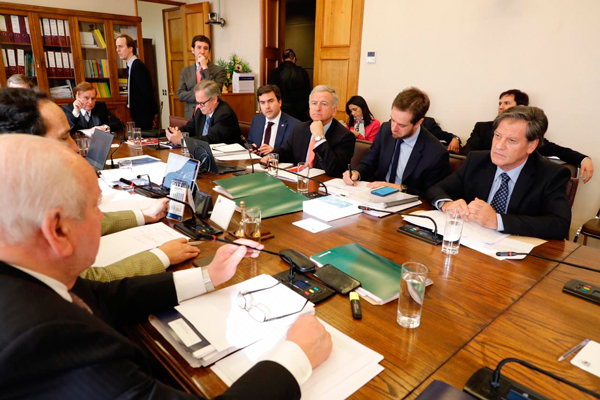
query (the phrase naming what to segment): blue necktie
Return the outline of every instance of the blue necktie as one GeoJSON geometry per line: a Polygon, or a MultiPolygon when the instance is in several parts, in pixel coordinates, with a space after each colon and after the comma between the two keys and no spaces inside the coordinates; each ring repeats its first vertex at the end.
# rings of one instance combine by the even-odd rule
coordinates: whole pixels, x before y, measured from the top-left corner
{"type": "Polygon", "coordinates": [[[400,152],[401,144],[403,143],[403,139],[399,139],[397,140],[396,141],[395,150],[392,163],[389,180],[390,183],[396,183],[397,168],[398,168],[400,152]]]}
{"type": "Polygon", "coordinates": [[[496,192],[490,204],[495,211],[499,214],[505,214],[506,212],[508,201],[508,183],[510,178],[507,174],[503,172],[500,176],[502,180],[500,186],[496,192]]]}
{"type": "Polygon", "coordinates": [[[202,136],[207,136],[210,124],[210,116],[206,116],[206,119],[202,134],[202,136]]]}

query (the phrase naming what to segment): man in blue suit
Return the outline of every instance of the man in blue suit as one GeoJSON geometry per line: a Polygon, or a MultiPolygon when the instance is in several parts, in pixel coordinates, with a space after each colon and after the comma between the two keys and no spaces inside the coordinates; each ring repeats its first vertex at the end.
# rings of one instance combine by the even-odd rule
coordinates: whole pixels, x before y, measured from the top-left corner
{"type": "Polygon", "coordinates": [[[272,152],[274,148],[279,148],[282,144],[291,134],[300,121],[293,117],[281,111],[282,102],[280,89],[274,85],[266,85],[258,88],[257,93],[257,98],[262,113],[255,116],[252,121],[248,141],[253,147],[252,151],[256,154],[262,155],[266,155],[272,152]]]}

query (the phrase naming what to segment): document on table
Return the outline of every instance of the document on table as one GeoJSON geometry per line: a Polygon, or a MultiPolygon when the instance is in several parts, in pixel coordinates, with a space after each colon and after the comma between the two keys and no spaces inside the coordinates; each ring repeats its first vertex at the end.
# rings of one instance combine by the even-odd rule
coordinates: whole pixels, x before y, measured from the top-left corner
{"type": "Polygon", "coordinates": [[[162,223],[153,224],[136,227],[112,234],[101,237],[99,250],[93,266],[99,267],[103,267],[111,264],[138,253],[158,247],[168,241],[180,238],[188,239],[187,237],[162,223]]]}
{"type": "Polygon", "coordinates": [[[592,340],[578,352],[575,356],[571,361],[571,364],[580,368],[600,378],[600,344],[592,340]]]}
{"type": "MultiPolygon", "coordinates": [[[[280,163],[278,166],[279,170],[277,172],[277,178],[284,180],[296,182],[298,177],[290,172],[285,171],[281,170],[294,167],[292,163],[280,163]]],[[[314,178],[325,174],[324,170],[316,168],[311,168],[309,172],[309,177],[314,178]]],[[[267,168],[259,164],[255,164],[254,167],[255,172],[260,171],[266,171],[267,168]]],[[[250,170],[253,168],[247,165],[246,170],[250,170]]],[[[293,172],[297,172],[294,169],[293,172]]],[[[271,175],[275,176],[274,174],[271,175]]]]}
{"type": "Polygon", "coordinates": [[[123,190],[117,190],[110,188],[99,178],[99,184],[102,189],[102,198],[99,207],[102,212],[109,212],[129,210],[143,210],[155,204],[158,200],[150,198],[134,193],[130,193],[123,190]]]}
{"type": "MultiPolygon", "coordinates": [[[[131,179],[135,179],[139,175],[148,174],[152,182],[161,186],[164,178],[167,164],[162,162],[153,162],[139,165],[133,165],[131,172],[127,170],[119,169],[106,169],[101,171],[101,178],[109,185],[114,185],[118,182],[120,178],[131,179]]],[[[131,159],[133,160],[141,157],[129,157],[127,159],[131,159]]],[[[147,182],[147,177],[141,177],[147,182]]]]}
{"type": "MultiPolygon", "coordinates": [[[[301,387],[303,400],[316,399],[346,399],[385,369],[379,364],[384,357],[349,337],[325,322],[320,320],[331,335],[333,349],[330,357],[314,370],[311,376],[301,387]]],[[[283,331],[262,340],[219,361],[211,368],[226,384],[230,386],[254,365],[259,361],[267,357],[269,352],[285,339],[287,331],[283,331]]]]}

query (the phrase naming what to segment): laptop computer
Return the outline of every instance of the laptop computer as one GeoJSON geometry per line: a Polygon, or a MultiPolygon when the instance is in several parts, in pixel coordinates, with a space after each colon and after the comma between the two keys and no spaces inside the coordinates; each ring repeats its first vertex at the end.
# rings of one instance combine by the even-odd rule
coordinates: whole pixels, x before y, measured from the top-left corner
{"type": "Polygon", "coordinates": [[[184,139],[190,153],[190,154],[194,159],[199,160],[201,168],[204,170],[219,174],[225,174],[244,170],[246,169],[232,164],[216,161],[208,142],[197,138],[188,137],[184,139]]]}
{"type": "Polygon", "coordinates": [[[108,158],[114,137],[111,133],[96,128],[91,139],[90,145],[87,154],[86,159],[96,171],[99,171],[105,169],[105,164],[108,158]]]}
{"type": "Polygon", "coordinates": [[[168,195],[170,192],[172,180],[178,180],[187,183],[190,188],[193,188],[200,168],[200,162],[174,153],[170,153],[167,161],[167,165],[165,170],[165,174],[161,186],[153,186],[149,183],[148,188],[136,188],[135,191],[143,195],[150,197],[162,197],[168,195]]]}

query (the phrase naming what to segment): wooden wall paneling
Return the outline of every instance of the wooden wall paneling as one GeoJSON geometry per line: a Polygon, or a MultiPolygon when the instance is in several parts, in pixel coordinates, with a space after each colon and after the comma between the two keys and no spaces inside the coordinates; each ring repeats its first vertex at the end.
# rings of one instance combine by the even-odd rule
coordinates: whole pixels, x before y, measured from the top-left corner
{"type": "Polygon", "coordinates": [[[284,45],[285,21],[285,0],[263,0],[261,3],[261,42],[263,46],[261,50],[261,64],[260,68],[261,74],[261,85],[266,84],[269,73],[276,68],[280,60],[284,45]]]}
{"type": "Polygon", "coordinates": [[[177,93],[178,82],[181,71],[184,66],[184,57],[185,49],[183,43],[183,30],[182,13],[179,8],[163,9],[163,14],[165,42],[165,47],[167,63],[167,67],[169,94],[169,104],[170,110],[168,114],[183,117],[185,114],[185,105],[177,99],[177,93]]]}

